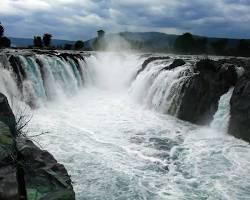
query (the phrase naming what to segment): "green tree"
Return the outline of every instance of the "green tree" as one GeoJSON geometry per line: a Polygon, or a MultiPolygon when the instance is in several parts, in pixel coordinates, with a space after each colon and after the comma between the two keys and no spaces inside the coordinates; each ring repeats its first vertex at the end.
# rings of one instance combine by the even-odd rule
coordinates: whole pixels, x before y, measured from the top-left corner
{"type": "Polygon", "coordinates": [[[228,39],[220,39],[212,43],[211,44],[211,45],[213,49],[216,54],[224,54],[226,53],[226,49],[228,44],[228,39]]]}
{"type": "Polygon", "coordinates": [[[52,35],[48,33],[45,33],[43,36],[43,42],[44,46],[49,47],[51,43],[51,41],[52,35]]]}
{"type": "Polygon", "coordinates": [[[179,52],[180,53],[192,53],[194,49],[195,40],[194,39],[191,33],[184,33],[183,35],[179,36],[176,40],[174,44],[174,47],[175,51],[179,52]]]}
{"type": "Polygon", "coordinates": [[[75,42],[74,47],[76,50],[83,49],[84,47],[84,42],[80,40],[79,40],[75,42]]]}
{"type": "Polygon", "coordinates": [[[42,38],[39,36],[34,36],[33,43],[34,47],[42,48],[43,46],[42,38]]]}

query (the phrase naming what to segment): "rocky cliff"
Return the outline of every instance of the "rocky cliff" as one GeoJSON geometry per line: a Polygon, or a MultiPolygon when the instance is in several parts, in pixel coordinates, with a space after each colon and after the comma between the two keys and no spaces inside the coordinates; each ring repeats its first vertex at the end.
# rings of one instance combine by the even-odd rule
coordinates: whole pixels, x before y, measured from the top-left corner
{"type": "Polygon", "coordinates": [[[0,200],[45,200],[75,200],[75,194],[73,190],[71,179],[64,166],[58,163],[50,153],[39,148],[30,140],[19,135],[16,129],[16,123],[14,115],[9,105],[6,97],[2,94],[0,94],[0,200]]]}

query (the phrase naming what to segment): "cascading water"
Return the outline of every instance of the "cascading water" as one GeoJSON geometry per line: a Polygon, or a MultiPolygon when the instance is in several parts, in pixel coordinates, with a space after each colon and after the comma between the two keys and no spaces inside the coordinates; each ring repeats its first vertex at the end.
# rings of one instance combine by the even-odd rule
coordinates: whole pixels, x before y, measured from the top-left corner
{"type": "MultiPolygon", "coordinates": [[[[23,56],[21,63],[28,77],[24,78],[31,86],[33,95],[40,101],[53,100],[33,111],[33,118],[29,126],[31,136],[44,132],[49,132],[36,138],[45,149],[50,151],[67,169],[72,178],[78,200],[110,200],[127,199],[134,200],[197,199],[248,199],[250,195],[250,162],[250,148],[248,144],[210,128],[197,126],[178,120],[173,117],[155,112],[154,109],[161,111],[161,106],[166,107],[165,113],[169,113],[170,107],[165,105],[170,101],[172,105],[178,105],[175,90],[179,91],[193,73],[188,60],[185,65],[169,71],[163,70],[163,62],[154,62],[150,64],[134,79],[145,57],[136,54],[114,53],[93,53],[93,55],[82,57],[77,64],[73,58],[63,58],[58,55],[41,55],[23,56]]],[[[8,98],[19,98],[22,102],[24,94],[17,83],[17,78],[11,67],[6,65],[6,69],[0,68],[0,91],[8,95],[8,98]]],[[[221,98],[218,114],[225,107],[229,93],[221,98]]],[[[167,64],[171,63],[171,58],[167,64]]]]}
{"type": "Polygon", "coordinates": [[[226,133],[228,129],[228,127],[230,116],[230,100],[233,93],[233,89],[235,88],[231,88],[228,92],[221,97],[219,102],[218,109],[214,116],[214,118],[211,124],[210,123],[210,127],[218,130],[222,132],[226,133]]]}
{"type": "Polygon", "coordinates": [[[182,89],[187,83],[188,80],[194,73],[190,63],[185,64],[185,66],[181,66],[170,70],[163,69],[167,66],[165,65],[169,66],[173,62],[174,58],[169,58],[167,62],[165,61],[156,61],[149,63],[145,70],[141,72],[133,83],[130,89],[131,93],[139,103],[143,103],[147,108],[151,108],[159,112],[164,113],[170,114],[175,116],[178,112],[179,106],[181,99],[181,93],[182,89]]]}

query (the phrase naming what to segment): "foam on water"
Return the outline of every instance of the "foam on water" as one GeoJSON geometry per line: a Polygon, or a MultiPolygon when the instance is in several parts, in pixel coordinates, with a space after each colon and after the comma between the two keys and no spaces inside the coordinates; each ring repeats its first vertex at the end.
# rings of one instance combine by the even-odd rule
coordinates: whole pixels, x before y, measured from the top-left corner
{"type": "MultiPolygon", "coordinates": [[[[79,91],[77,95],[69,98],[63,98],[58,101],[52,102],[34,111],[33,119],[30,125],[30,133],[35,135],[44,132],[49,132],[35,139],[55,156],[58,161],[65,165],[72,178],[78,200],[117,200],[128,199],[132,200],[197,199],[248,199],[250,195],[250,147],[247,143],[209,128],[196,126],[176,119],[170,116],[161,114],[146,108],[135,100],[135,96],[127,92],[131,78],[135,73],[140,59],[136,56],[113,54],[100,54],[90,57],[87,61],[91,67],[90,71],[93,77],[94,84],[79,91]]],[[[154,73],[150,69],[150,76],[154,73]]]]}

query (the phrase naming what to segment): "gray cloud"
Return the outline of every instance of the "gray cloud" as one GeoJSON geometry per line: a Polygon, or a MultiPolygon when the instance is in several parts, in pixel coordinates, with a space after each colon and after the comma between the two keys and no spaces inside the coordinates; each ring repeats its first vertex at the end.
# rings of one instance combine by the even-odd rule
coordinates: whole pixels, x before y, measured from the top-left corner
{"type": "Polygon", "coordinates": [[[109,32],[128,31],[159,31],[169,33],[180,33],[189,31],[195,34],[211,36],[225,37],[250,38],[250,28],[248,25],[250,22],[250,2],[247,0],[218,0],[214,1],[208,0],[143,0],[138,1],[132,0],[1,0],[0,5],[0,19],[6,28],[6,35],[20,37],[30,37],[47,32],[51,33],[56,38],[77,40],[75,39],[88,39],[94,36],[97,29],[102,28],[109,32]]]}

